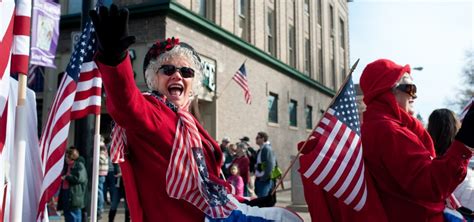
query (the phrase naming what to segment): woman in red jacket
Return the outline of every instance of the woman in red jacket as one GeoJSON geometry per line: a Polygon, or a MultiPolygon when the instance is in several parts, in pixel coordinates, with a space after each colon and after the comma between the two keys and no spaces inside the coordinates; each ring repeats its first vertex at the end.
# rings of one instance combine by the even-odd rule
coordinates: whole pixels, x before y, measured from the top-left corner
{"type": "Polygon", "coordinates": [[[419,121],[413,117],[413,104],[416,97],[416,88],[410,75],[410,66],[399,66],[390,60],[380,59],[369,64],[364,70],[360,80],[360,85],[364,95],[364,101],[368,108],[364,112],[361,135],[365,165],[372,178],[389,221],[443,221],[443,210],[445,206],[445,200],[463,180],[466,174],[466,168],[471,155],[471,150],[474,145],[474,108],[469,111],[452,145],[443,156],[437,158],[430,136],[419,121]]]}
{"type": "Polygon", "coordinates": [[[198,91],[201,73],[201,60],[192,47],[173,38],[153,44],[145,56],[143,69],[148,87],[153,91],[142,94],[136,86],[130,60],[127,53],[128,47],[135,42],[135,38],[127,34],[128,11],[124,9],[120,10],[113,4],[109,10],[105,7],[100,7],[99,12],[91,11],[90,15],[95,27],[98,41],[98,51],[96,61],[102,76],[106,94],[107,109],[118,126],[125,130],[126,140],[125,160],[121,165],[128,204],[133,221],[204,221],[205,214],[213,218],[225,217],[237,206],[227,198],[227,184],[219,178],[222,155],[218,145],[188,111],[191,99],[198,91]]]}

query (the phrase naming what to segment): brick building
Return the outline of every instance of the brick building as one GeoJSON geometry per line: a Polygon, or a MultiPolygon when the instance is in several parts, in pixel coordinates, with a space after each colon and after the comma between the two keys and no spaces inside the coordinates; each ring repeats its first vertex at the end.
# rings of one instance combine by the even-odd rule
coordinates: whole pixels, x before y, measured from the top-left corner
{"type": "MultiPolygon", "coordinates": [[[[290,155],[296,154],[296,143],[306,138],[321,116],[321,110],[325,110],[349,69],[348,12],[348,2],[343,0],[184,0],[117,0],[113,2],[130,9],[130,34],[137,36],[137,43],[131,46],[134,55],[133,66],[136,73],[136,83],[141,89],[146,90],[142,70],[143,58],[149,46],[157,40],[173,36],[192,45],[204,60],[205,74],[202,90],[199,95],[200,118],[204,126],[218,142],[223,136],[229,136],[232,142],[238,142],[238,138],[245,136],[254,137],[258,131],[267,131],[282,168],[288,167],[290,155]],[[242,89],[231,78],[245,60],[252,100],[250,105],[245,103],[242,89]]],[[[65,69],[71,53],[73,36],[80,31],[80,10],[82,1],[72,0],[60,0],[62,11],[60,39],[56,57],[57,70],[47,69],[44,92],[37,96],[44,101],[39,111],[44,123],[50,106],[57,89],[57,74],[65,69]]],[[[104,107],[101,133],[107,134],[110,120],[104,107]]],[[[74,127],[70,128],[70,144],[74,139],[74,127]]]]}

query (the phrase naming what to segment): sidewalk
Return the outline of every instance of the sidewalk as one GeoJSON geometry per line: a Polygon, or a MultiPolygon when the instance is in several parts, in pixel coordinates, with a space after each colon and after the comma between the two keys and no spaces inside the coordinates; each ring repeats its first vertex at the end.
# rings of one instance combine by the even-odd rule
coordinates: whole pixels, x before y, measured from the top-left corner
{"type": "MultiPolygon", "coordinates": [[[[310,222],[311,220],[309,212],[299,209],[292,209],[291,206],[292,205],[291,196],[292,189],[291,188],[291,182],[289,181],[285,181],[284,184],[285,189],[283,191],[280,187],[277,191],[277,201],[276,206],[281,207],[287,207],[291,209],[301,216],[306,222],[310,222]]],[[[125,212],[123,207],[123,203],[121,203],[118,210],[117,214],[115,218],[115,221],[119,222],[123,222],[125,217],[125,212]]],[[[103,222],[109,221],[108,220],[108,205],[106,205],[106,209],[102,215],[102,220],[97,220],[103,222]]],[[[64,217],[60,216],[62,217],[50,217],[50,221],[53,222],[62,222],[64,221],[64,217]]],[[[293,191],[296,192],[304,192],[301,190],[297,190],[299,191],[293,191]]]]}

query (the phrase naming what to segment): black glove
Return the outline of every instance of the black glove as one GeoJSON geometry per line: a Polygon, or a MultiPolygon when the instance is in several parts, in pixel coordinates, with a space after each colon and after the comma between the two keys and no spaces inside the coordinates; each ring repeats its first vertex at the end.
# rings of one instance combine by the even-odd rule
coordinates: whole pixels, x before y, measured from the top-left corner
{"type": "Polygon", "coordinates": [[[248,200],[244,201],[244,203],[250,206],[265,207],[271,207],[275,206],[276,202],[276,191],[275,194],[271,195],[271,193],[268,195],[263,197],[259,197],[252,200],[248,200]]]}
{"type": "Polygon", "coordinates": [[[471,105],[470,109],[468,111],[465,116],[463,120],[462,125],[455,137],[455,139],[463,143],[471,148],[474,148],[474,105],[471,105]]]}
{"type": "Polygon", "coordinates": [[[118,7],[114,4],[112,4],[109,10],[106,6],[101,6],[98,11],[94,10],[89,11],[89,15],[94,25],[98,42],[98,60],[108,65],[114,66],[119,64],[125,58],[128,47],[134,43],[135,43],[135,36],[128,36],[128,24],[129,12],[127,8],[123,8],[119,11],[118,7]]]}

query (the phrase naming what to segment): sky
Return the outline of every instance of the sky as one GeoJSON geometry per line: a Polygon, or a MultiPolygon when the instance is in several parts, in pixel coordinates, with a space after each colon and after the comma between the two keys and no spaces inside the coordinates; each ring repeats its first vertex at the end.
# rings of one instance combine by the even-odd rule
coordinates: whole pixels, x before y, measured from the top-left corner
{"type": "Polygon", "coordinates": [[[362,72],[367,64],[380,58],[389,59],[400,65],[408,64],[412,67],[423,67],[422,71],[412,70],[412,75],[417,87],[419,97],[415,101],[415,109],[422,117],[426,124],[430,114],[434,109],[449,108],[458,112],[458,107],[449,106],[449,102],[455,99],[458,90],[462,85],[462,69],[464,65],[466,51],[474,48],[474,0],[355,0],[349,3],[349,32],[350,60],[351,66],[360,57],[360,61],[354,72],[353,81],[358,84],[362,72]]]}

